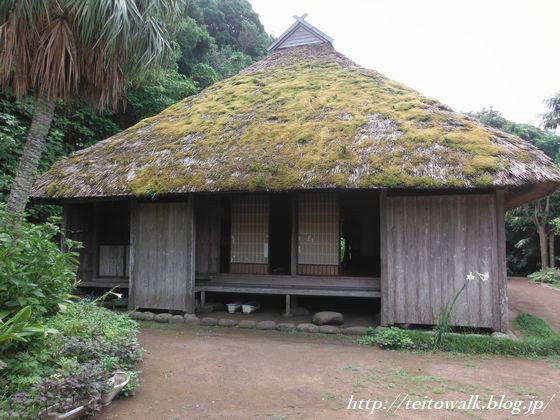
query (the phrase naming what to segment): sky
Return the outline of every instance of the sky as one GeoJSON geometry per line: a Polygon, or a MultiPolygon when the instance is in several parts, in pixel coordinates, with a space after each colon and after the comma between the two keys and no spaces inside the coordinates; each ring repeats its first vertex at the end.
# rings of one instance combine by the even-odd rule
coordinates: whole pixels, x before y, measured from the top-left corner
{"type": "Polygon", "coordinates": [[[430,97],[437,99],[458,111],[467,112],[492,107],[514,122],[541,125],[540,115],[547,110],[543,101],[560,90],[560,0],[249,0],[268,33],[278,37],[294,22],[293,14],[308,13],[307,21],[334,39],[333,45],[337,50],[362,66],[373,69],[430,97]]]}

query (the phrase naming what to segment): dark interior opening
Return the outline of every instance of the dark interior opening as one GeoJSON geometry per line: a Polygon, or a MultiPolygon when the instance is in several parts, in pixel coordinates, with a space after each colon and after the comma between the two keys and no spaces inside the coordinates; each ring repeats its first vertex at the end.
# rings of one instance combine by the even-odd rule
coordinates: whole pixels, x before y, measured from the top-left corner
{"type": "Polygon", "coordinates": [[[221,197],[221,213],[220,217],[221,225],[220,252],[220,273],[229,273],[230,271],[231,238],[231,200],[229,196],[221,197]]]}
{"type": "Polygon", "coordinates": [[[291,196],[280,194],[280,195],[270,195],[269,228],[269,265],[271,274],[285,274],[287,275],[291,273],[291,248],[292,226],[292,203],[291,196]]]}
{"type": "Polygon", "coordinates": [[[113,207],[103,207],[99,209],[97,220],[98,227],[97,262],[97,276],[101,277],[124,278],[128,277],[128,267],[129,261],[128,248],[130,244],[130,210],[128,206],[117,206],[113,207]]]}
{"type": "Polygon", "coordinates": [[[99,245],[130,245],[130,234],[129,211],[128,207],[108,207],[106,208],[101,208],[99,212],[98,224],[99,240],[99,245]]]}
{"type": "Polygon", "coordinates": [[[380,276],[380,241],[379,236],[380,230],[379,197],[377,193],[358,192],[341,194],[340,205],[341,229],[341,271],[343,275],[358,276],[380,276]]]}

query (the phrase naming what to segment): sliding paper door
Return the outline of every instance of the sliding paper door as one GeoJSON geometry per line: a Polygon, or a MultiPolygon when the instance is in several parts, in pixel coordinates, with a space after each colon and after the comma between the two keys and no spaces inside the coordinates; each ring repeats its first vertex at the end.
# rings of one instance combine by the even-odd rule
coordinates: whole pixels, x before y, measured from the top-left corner
{"type": "Polygon", "coordinates": [[[298,226],[298,275],[339,275],[340,248],[339,229],[339,203],[337,193],[302,193],[299,197],[298,226]]]}
{"type": "Polygon", "coordinates": [[[231,208],[231,260],[230,271],[234,273],[268,274],[268,266],[269,201],[267,196],[263,195],[241,195],[232,197],[231,208]]]}

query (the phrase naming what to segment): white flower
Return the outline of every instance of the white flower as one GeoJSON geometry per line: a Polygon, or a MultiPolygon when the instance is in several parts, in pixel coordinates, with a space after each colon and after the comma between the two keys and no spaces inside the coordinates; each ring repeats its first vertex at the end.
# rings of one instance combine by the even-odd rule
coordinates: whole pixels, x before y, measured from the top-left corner
{"type": "Polygon", "coordinates": [[[467,281],[471,281],[475,280],[475,277],[473,273],[471,272],[467,275],[466,279],[467,281]]]}
{"type": "Polygon", "coordinates": [[[116,293],[111,291],[111,292],[108,293],[115,295],[118,299],[121,299],[123,295],[120,293],[116,293]]]}
{"type": "Polygon", "coordinates": [[[485,272],[486,273],[479,273],[477,272],[478,277],[479,277],[482,282],[486,282],[489,278],[489,273],[485,272]]]}

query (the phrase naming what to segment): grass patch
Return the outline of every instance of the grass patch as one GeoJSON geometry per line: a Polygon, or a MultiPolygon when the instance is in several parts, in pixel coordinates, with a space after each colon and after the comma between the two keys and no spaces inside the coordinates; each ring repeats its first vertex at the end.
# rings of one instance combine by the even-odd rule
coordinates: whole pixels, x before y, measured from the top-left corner
{"type": "MultiPolygon", "coordinates": [[[[432,351],[443,351],[452,354],[499,355],[526,357],[555,357],[560,355],[560,332],[551,327],[545,320],[529,313],[525,313],[518,315],[515,321],[525,336],[521,340],[499,339],[491,336],[469,335],[449,335],[437,350],[432,345],[432,332],[417,330],[403,330],[414,344],[414,348],[432,351]]],[[[377,343],[375,336],[381,333],[377,330],[370,330],[369,335],[370,339],[359,338],[360,344],[373,344],[377,343]]]]}
{"type": "Polygon", "coordinates": [[[552,327],[543,319],[531,313],[522,313],[517,316],[515,321],[517,325],[526,336],[532,337],[546,339],[557,337],[560,335],[560,333],[552,327]]]}

